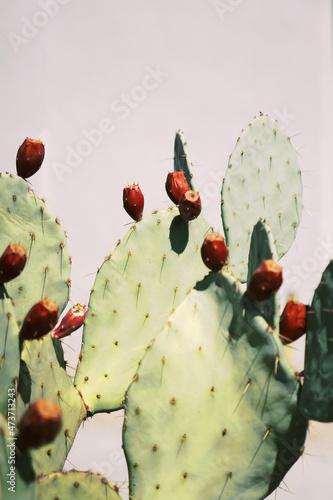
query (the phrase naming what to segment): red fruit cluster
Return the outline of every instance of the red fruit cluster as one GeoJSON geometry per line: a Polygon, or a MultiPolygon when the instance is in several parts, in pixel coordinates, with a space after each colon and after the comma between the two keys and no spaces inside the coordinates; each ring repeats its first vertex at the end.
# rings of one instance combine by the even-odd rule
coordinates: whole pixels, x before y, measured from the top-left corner
{"type": "Polygon", "coordinates": [[[19,441],[22,446],[27,447],[37,448],[53,441],[60,430],[62,426],[61,408],[56,404],[46,399],[39,399],[29,406],[22,418],[19,424],[19,441]]]}
{"type": "Polygon", "coordinates": [[[168,173],[168,174],[165,186],[167,193],[172,202],[178,205],[184,193],[190,189],[183,170],[178,172],[172,172],[168,173]]]}
{"type": "Polygon", "coordinates": [[[301,303],[293,300],[289,300],[286,305],[281,316],[280,321],[280,337],[283,344],[285,345],[295,341],[299,338],[304,334],[306,330],[307,316],[308,306],[301,303]]]}
{"type": "Polygon", "coordinates": [[[180,215],[182,219],[188,222],[193,220],[199,216],[201,212],[201,202],[200,198],[199,193],[191,190],[187,190],[183,195],[179,203],[179,209],[180,215]]]}
{"type": "Polygon", "coordinates": [[[53,329],[58,320],[58,316],[59,308],[56,303],[47,298],[46,297],[32,307],[25,318],[19,334],[22,339],[27,340],[32,340],[41,338],[53,329]]]}
{"type": "Polygon", "coordinates": [[[144,205],[144,197],[138,184],[136,184],[126,186],[123,190],[123,204],[124,208],[133,220],[138,221],[142,218],[144,205]]]}
{"type": "Polygon", "coordinates": [[[282,275],[282,267],[278,264],[272,260],[268,259],[263,261],[261,265],[255,270],[250,280],[249,285],[247,289],[247,293],[250,299],[254,301],[262,301],[266,300],[270,298],[277,292],[281,285],[283,280],[282,275]]]}
{"type": "Polygon", "coordinates": [[[44,158],[45,152],[44,144],[40,141],[29,138],[26,138],[19,148],[17,153],[16,162],[17,174],[25,179],[30,177],[38,171],[42,164],[44,158]]]}
{"type": "Polygon", "coordinates": [[[62,339],[68,336],[82,326],[84,323],[88,310],[86,306],[79,304],[77,304],[71,308],[63,318],[60,324],[54,331],[52,335],[54,339],[62,339]]]}
{"type": "Polygon", "coordinates": [[[26,249],[22,246],[18,244],[10,244],[6,249],[0,258],[0,284],[6,283],[14,279],[20,275],[24,268],[26,263],[27,257],[26,249]]]}
{"type": "Polygon", "coordinates": [[[213,233],[206,236],[203,244],[201,248],[201,253],[202,259],[205,265],[211,270],[216,272],[222,269],[226,262],[228,255],[228,249],[226,245],[225,240],[219,233],[213,233]]]}

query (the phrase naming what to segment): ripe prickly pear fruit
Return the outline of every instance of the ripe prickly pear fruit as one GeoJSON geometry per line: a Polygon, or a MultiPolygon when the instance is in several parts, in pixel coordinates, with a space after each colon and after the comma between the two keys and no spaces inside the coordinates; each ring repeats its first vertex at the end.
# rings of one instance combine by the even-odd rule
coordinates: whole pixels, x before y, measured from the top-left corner
{"type": "Polygon", "coordinates": [[[123,193],[123,204],[124,208],[129,215],[136,221],[138,221],[142,218],[144,205],[144,197],[138,184],[132,184],[134,185],[129,185],[124,188],[123,193]]]}
{"type": "Polygon", "coordinates": [[[221,270],[225,264],[228,256],[228,249],[226,245],[225,240],[219,233],[213,233],[207,235],[201,248],[201,253],[202,259],[205,265],[211,270],[215,272],[221,270]]]}
{"type": "Polygon", "coordinates": [[[24,447],[37,448],[53,441],[60,430],[62,426],[61,408],[56,404],[49,400],[45,399],[39,399],[30,405],[22,417],[19,424],[19,443],[24,447]]]}
{"type": "Polygon", "coordinates": [[[172,172],[168,173],[168,174],[165,186],[167,193],[172,202],[178,205],[184,193],[190,189],[184,173],[182,170],[177,172],[172,172]]]}
{"type": "Polygon", "coordinates": [[[188,222],[196,219],[199,215],[201,211],[201,202],[200,197],[198,192],[190,190],[187,190],[183,195],[179,203],[179,209],[180,215],[182,219],[188,222]]]}
{"type": "Polygon", "coordinates": [[[25,179],[32,176],[38,171],[42,164],[44,157],[45,151],[44,144],[39,140],[35,140],[30,138],[26,138],[19,148],[17,153],[16,162],[17,174],[25,179]]]}
{"type": "Polygon", "coordinates": [[[81,304],[77,304],[71,308],[63,318],[60,324],[54,331],[52,335],[54,339],[62,339],[68,336],[82,326],[84,323],[88,310],[86,306],[81,304]]]}
{"type": "Polygon", "coordinates": [[[56,303],[47,298],[46,297],[32,307],[25,318],[19,334],[22,339],[27,340],[32,340],[41,338],[54,328],[58,320],[58,314],[59,308],[56,303]]]}
{"type": "Polygon", "coordinates": [[[25,266],[27,258],[27,254],[26,249],[22,246],[18,244],[10,244],[6,249],[0,258],[0,284],[6,283],[14,279],[21,274],[25,266]]]}
{"type": "Polygon", "coordinates": [[[283,344],[285,345],[293,342],[305,334],[306,328],[308,306],[294,300],[289,300],[286,304],[281,316],[280,321],[280,337],[283,344]]]}
{"type": "Polygon", "coordinates": [[[261,265],[255,270],[251,278],[247,289],[247,293],[250,299],[254,301],[262,301],[266,300],[270,298],[277,292],[281,285],[283,280],[282,275],[282,267],[273,260],[268,259],[263,261],[261,265]]]}

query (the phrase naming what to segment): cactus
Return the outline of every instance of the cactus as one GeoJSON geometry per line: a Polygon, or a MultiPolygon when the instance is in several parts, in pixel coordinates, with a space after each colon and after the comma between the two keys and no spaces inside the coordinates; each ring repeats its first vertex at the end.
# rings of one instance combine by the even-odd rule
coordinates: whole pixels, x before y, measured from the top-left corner
{"type": "Polygon", "coordinates": [[[101,499],[112,500],[120,500],[120,497],[116,489],[104,478],[91,472],[81,472],[74,470],[67,472],[58,472],[43,476],[38,479],[38,490],[42,500],[53,500],[56,498],[60,500],[74,499],[81,500],[101,499]]]}
{"type": "MultiPolygon", "coordinates": [[[[136,499],[167,498],[222,500],[230,498],[261,500],[278,486],[289,469],[302,454],[309,418],[332,422],[331,355],[333,297],[332,263],[327,267],[308,313],[304,384],[289,364],[284,346],[279,337],[280,312],[279,293],[259,303],[250,285],[258,267],[268,263],[274,268],[293,242],[302,212],[302,184],[296,154],[287,136],[269,116],[260,115],[243,131],[230,158],[222,190],[222,218],[227,248],[221,235],[213,240],[224,245],[210,273],[205,265],[211,257],[203,242],[212,229],[197,210],[189,215],[180,205],[142,218],[143,200],[133,202],[135,223],[100,267],[90,294],[88,314],[84,305],[72,309],[54,331],[50,331],[68,302],[70,262],[66,246],[66,237],[57,220],[48,213],[44,203],[29,188],[24,178],[0,174],[0,256],[11,245],[21,245],[27,252],[27,264],[1,283],[0,328],[0,464],[1,498],[12,498],[6,484],[11,450],[6,444],[12,441],[16,456],[16,491],[23,500],[82,498],[119,498],[118,489],[96,473],[62,470],[80,424],[94,413],[125,409],[123,443],[129,470],[130,494],[136,499]],[[53,441],[33,449],[29,440],[19,439],[24,423],[23,414],[41,398],[54,402],[61,429],[53,441]],[[85,323],[81,351],[74,381],[67,375],[61,339],[85,323]],[[46,312],[35,304],[52,304],[53,317],[41,331],[29,328],[32,311],[46,312]],[[8,402],[16,399],[15,416],[8,402]]],[[[183,133],[177,131],[174,147],[174,171],[184,173],[198,210],[200,199],[183,133]]],[[[37,445],[45,441],[37,434],[37,445]]]]}
{"type": "MultiPolygon", "coordinates": [[[[0,413],[7,414],[8,404],[8,391],[12,391],[16,392],[16,388],[19,375],[20,363],[20,346],[18,332],[19,330],[16,321],[14,307],[11,300],[6,298],[0,298],[0,354],[1,358],[0,373],[0,413]]],[[[5,292],[4,287],[0,285],[1,291],[1,297],[5,297],[5,292]]],[[[11,407],[14,408],[14,403],[11,407]]]]}
{"type": "Polygon", "coordinates": [[[286,358],[284,349],[279,339],[266,322],[256,307],[244,294],[244,287],[223,270],[220,274],[210,275],[196,287],[170,317],[168,324],[148,349],[127,394],[126,403],[126,416],[123,435],[125,450],[130,467],[130,494],[135,498],[153,498],[157,489],[161,499],[174,498],[204,498],[210,500],[233,498],[243,500],[263,498],[275,489],[290,466],[301,455],[307,428],[307,419],[301,416],[297,408],[297,399],[300,385],[286,358]],[[294,457],[291,461],[284,462],[281,457],[288,446],[293,446],[294,457]]]}
{"type": "Polygon", "coordinates": [[[333,422],[333,390],[332,386],[333,364],[333,354],[332,350],[333,334],[333,323],[332,319],[333,309],[333,261],[330,261],[322,276],[319,284],[315,292],[312,303],[307,315],[307,325],[305,359],[304,378],[304,383],[301,394],[300,403],[300,408],[302,412],[307,418],[323,422],[333,422]]]}
{"type": "Polygon", "coordinates": [[[117,246],[112,256],[107,257],[97,274],[90,298],[88,314],[85,323],[82,348],[80,356],[81,360],[75,379],[76,386],[83,396],[85,402],[92,412],[111,411],[122,407],[126,390],[136,372],[137,364],[140,360],[148,343],[164,325],[173,309],[182,301],[186,294],[205,273],[205,267],[201,260],[199,248],[205,236],[210,230],[209,226],[201,217],[189,225],[180,218],[177,207],[152,214],[133,226],[117,246]]]}
{"type": "MultiPolygon", "coordinates": [[[[278,258],[276,250],[276,246],[269,226],[260,219],[254,227],[251,238],[248,262],[248,268],[247,285],[248,287],[252,276],[255,271],[265,260],[270,259],[277,262],[278,258]]],[[[280,311],[279,295],[275,294],[274,296],[257,304],[262,312],[264,317],[268,324],[272,326],[275,330],[279,322],[279,309],[280,311]]]]}
{"type": "Polygon", "coordinates": [[[229,267],[242,282],[246,281],[247,271],[247,260],[252,230],[260,217],[269,224],[275,239],[277,253],[279,258],[285,254],[294,240],[301,216],[302,208],[302,190],[301,173],[298,166],[297,155],[291,144],[290,139],[277,123],[266,115],[261,115],[253,120],[241,134],[237,141],[236,146],[229,160],[227,172],[223,182],[221,207],[222,219],[227,245],[229,249],[229,267]]]}

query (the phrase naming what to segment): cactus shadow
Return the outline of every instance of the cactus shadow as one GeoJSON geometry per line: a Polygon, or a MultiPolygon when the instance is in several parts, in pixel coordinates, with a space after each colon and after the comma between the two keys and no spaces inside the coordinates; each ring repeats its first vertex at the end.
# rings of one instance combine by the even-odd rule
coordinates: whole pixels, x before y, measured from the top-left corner
{"type": "Polygon", "coordinates": [[[188,223],[185,221],[178,214],[173,220],[170,226],[169,234],[169,238],[172,250],[179,255],[185,251],[187,244],[189,240],[189,230],[188,223]]]}

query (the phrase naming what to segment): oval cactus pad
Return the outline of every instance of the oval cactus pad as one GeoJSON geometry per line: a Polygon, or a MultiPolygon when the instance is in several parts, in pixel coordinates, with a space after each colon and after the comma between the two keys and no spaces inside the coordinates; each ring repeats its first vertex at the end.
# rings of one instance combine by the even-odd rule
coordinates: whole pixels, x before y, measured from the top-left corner
{"type": "Polygon", "coordinates": [[[241,284],[222,270],[221,274],[211,274],[191,292],[171,316],[163,331],[147,351],[127,394],[123,435],[124,448],[129,467],[130,481],[130,498],[167,500],[171,499],[240,500],[261,500],[276,488],[289,468],[301,455],[307,428],[307,421],[298,413],[297,400],[300,385],[287,361],[283,345],[267,324],[256,307],[244,296],[241,284]]]}
{"type": "Polygon", "coordinates": [[[70,282],[69,278],[71,265],[66,245],[66,235],[60,226],[59,221],[50,215],[45,207],[45,203],[29,190],[27,182],[23,179],[9,174],[0,174],[0,230],[1,234],[0,249],[0,256],[4,251],[10,243],[21,244],[27,251],[27,261],[25,267],[19,276],[5,285],[8,293],[15,303],[15,313],[19,326],[32,306],[43,298],[47,297],[58,304],[60,315],[68,300],[70,282]]]}
{"type": "Polygon", "coordinates": [[[122,407],[125,393],[135,374],[138,363],[141,359],[150,340],[156,336],[164,326],[172,310],[179,305],[191,288],[208,273],[201,259],[200,248],[207,233],[211,231],[210,226],[200,217],[189,223],[182,220],[176,207],[169,210],[155,213],[143,219],[131,228],[116,248],[112,256],[106,259],[98,272],[89,302],[89,311],[85,322],[81,355],[81,361],[76,374],[75,383],[85,402],[93,412],[112,411],[122,407]]]}
{"type": "Polygon", "coordinates": [[[261,115],[253,120],[241,134],[237,141],[235,149],[229,159],[228,168],[223,182],[221,208],[223,226],[229,252],[229,266],[240,281],[245,282],[247,277],[248,255],[253,226],[261,219],[268,223],[275,238],[277,252],[279,259],[286,253],[294,240],[301,216],[302,208],[302,188],[301,173],[298,165],[297,154],[293,148],[290,139],[284,131],[278,127],[278,123],[266,115],[261,115]]]}

